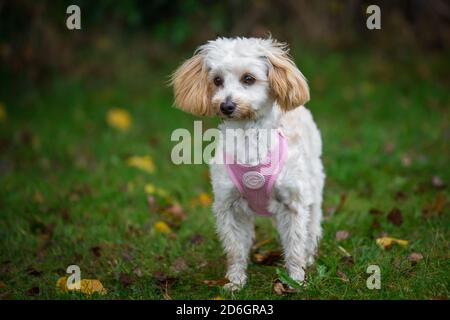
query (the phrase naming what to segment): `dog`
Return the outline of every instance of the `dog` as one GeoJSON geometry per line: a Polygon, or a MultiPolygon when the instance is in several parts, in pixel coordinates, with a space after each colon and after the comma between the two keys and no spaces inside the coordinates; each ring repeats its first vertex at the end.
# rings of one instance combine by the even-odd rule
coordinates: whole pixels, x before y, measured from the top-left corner
{"type": "Polygon", "coordinates": [[[218,38],[199,47],[191,58],[186,61],[172,74],[171,83],[174,89],[175,105],[181,110],[199,116],[219,116],[221,120],[219,127],[221,133],[214,158],[210,164],[210,173],[214,199],[212,208],[216,219],[216,229],[227,256],[227,266],[225,290],[240,290],[245,285],[247,278],[246,271],[251,247],[254,240],[254,221],[256,215],[269,215],[273,218],[281,241],[286,268],[290,277],[302,285],[305,280],[305,269],[313,264],[322,232],[322,198],[325,176],[321,159],[322,145],[320,133],[309,110],[303,106],[310,98],[309,88],[306,79],[296,66],[289,54],[288,46],[271,38],[218,38]],[[237,139],[231,154],[227,154],[225,132],[233,130],[237,139]],[[270,133],[270,139],[262,139],[262,130],[270,133]],[[260,171],[268,166],[276,168],[264,174],[260,171]],[[227,158],[232,158],[232,164],[227,163],[227,158]],[[250,152],[258,149],[264,152],[250,152]]]}

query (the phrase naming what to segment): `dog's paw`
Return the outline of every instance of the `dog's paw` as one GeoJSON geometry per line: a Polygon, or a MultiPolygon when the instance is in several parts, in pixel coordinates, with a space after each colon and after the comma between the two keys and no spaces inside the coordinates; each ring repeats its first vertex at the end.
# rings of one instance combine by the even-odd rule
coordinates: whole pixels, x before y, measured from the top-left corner
{"type": "Polygon", "coordinates": [[[226,284],[222,287],[227,291],[232,292],[236,292],[241,290],[243,288],[244,284],[239,284],[231,282],[230,282],[226,284]]]}
{"type": "Polygon", "coordinates": [[[246,282],[247,278],[245,272],[231,272],[233,273],[228,273],[226,277],[230,282],[224,285],[224,289],[228,291],[238,291],[243,288],[246,282]]]}
{"type": "Polygon", "coordinates": [[[290,271],[289,274],[290,277],[302,286],[305,284],[305,272],[302,267],[301,269],[296,270],[294,271],[290,271]]]}
{"type": "Polygon", "coordinates": [[[307,258],[306,263],[307,267],[309,267],[313,265],[315,260],[315,258],[313,254],[312,254],[307,258]]]}

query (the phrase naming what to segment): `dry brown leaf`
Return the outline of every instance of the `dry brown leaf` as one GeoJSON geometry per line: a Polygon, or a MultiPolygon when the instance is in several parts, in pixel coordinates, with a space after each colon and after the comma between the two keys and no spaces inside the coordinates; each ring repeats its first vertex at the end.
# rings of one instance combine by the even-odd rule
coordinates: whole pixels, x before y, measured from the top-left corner
{"type": "Polygon", "coordinates": [[[188,267],[188,266],[184,258],[182,257],[177,257],[172,263],[170,267],[170,270],[175,273],[179,273],[187,269],[188,267]]]}
{"type": "Polygon", "coordinates": [[[371,208],[369,211],[369,214],[374,215],[382,215],[383,213],[384,212],[380,210],[375,208],[371,208]]]}
{"type": "Polygon", "coordinates": [[[432,179],[432,186],[437,189],[444,189],[446,186],[445,182],[438,176],[433,176],[432,179]]]}
{"type": "Polygon", "coordinates": [[[27,289],[26,295],[29,296],[34,296],[39,295],[40,291],[39,287],[35,286],[36,287],[33,287],[28,290],[27,289]]]}
{"type": "Polygon", "coordinates": [[[343,208],[346,202],[347,198],[347,194],[344,193],[340,195],[340,198],[339,203],[334,213],[336,214],[340,212],[343,208]]]}
{"type": "Polygon", "coordinates": [[[203,280],[202,283],[208,286],[222,286],[228,283],[229,281],[228,279],[224,278],[220,279],[214,280],[203,280]]]}
{"type": "Polygon", "coordinates": [[[129,275],[124,273],[120,273],[119,276],[119,280],[121,284],[125,287],[127,287],[131,285],[135,282],[134,278],[129,275]]]}
{"type": "Polygon", "coordinates": [[[350,233],[346,230],[338,230],[335,235],[335,237],[337,241],[341,241],[347,239],[350,235],[350,233]]]}
{"type": "Polygon", "coordinates": [[[340,280],[344,282],[349,282],[349,280],[346,274],[342,271],[338,269],[337,268],[336,273],[337,275],[340,280]]]}
{"type": "Polygon", "coordinates": [[[286,285],[284,285],[281,281],[277,279],[274,283],[273,286],[273,291],[278,295],[282,295],[290,293],[295,293],[296,291],[295,289],[291,288],[290,288],[286,285]]]}
{"type": "Polygon", "coordinates": [[[388,213],[387,218],[390,223],[394,225],[399,226],[403,224],[403,218],[402,213],[399,208],[394,208],[388,213]]]}
{"type": "Polygon", "coordinates": [[[439,192],[432,201],[424,205],[422,209],[422,214],[423,218],[428,219],[433,217],[440,216],[443,212],[447,202],[445,194],[443,192],[439,192]]]}
{"type": "Polygon", "coordinates": [[[189,242],[194,245],[198,245],[202,243],[204,241],[204,237],[203,236],[199,234],[194,234],[196,235],[193,235],[189,238],[189,242]]]}
{"type": "Polygon", "coordinates": [[[272,265],[276,262],[280,260],[282,255],[281,251],[277,250],[272,250],[274,251],[263,251],[257,252],[253,254],[253,261],[258,264],[267,265],[272,265]]]}
{"type": "Polygon", "coordinates": [[[423,259],[423,255],[419,253],[415,252],[412,252],[408,257],[408,259],[411,263],[412,266],[416,265],[419,261],[423,259]]]}

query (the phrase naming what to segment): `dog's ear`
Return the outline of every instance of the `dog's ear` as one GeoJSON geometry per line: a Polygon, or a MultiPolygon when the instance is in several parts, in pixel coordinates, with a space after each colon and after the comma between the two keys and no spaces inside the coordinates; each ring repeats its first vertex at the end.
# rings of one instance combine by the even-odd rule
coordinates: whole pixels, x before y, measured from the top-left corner
{"type": "Polygon", "coordinates": [[[287,47],[283,44],[273,42],[267,55],[267,58],[269,62],[269,68],[268,75],[269,83],[275,98],[282,110],[288,111],[305,104],[310,98],[309,88],[305,78],[296,66],[288,53],[287,47]]]}
{"type": "Polygon", "coordinates": [[[199,53],[183,63],[172,75],[171,80],[171,84],[174,88],[175,101],[175,105],[180,109],[198,116],[203,116],[210,115],[211,111],[211,96],[210,87],[208,84],[208,78],[202,55],[199,53]]]}

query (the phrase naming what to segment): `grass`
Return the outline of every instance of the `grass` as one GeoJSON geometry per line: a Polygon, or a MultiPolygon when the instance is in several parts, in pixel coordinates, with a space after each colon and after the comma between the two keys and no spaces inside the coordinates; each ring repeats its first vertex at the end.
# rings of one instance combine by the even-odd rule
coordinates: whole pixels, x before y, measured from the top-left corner
{"type": "MultiPolygon", "coordinates": [[[[282,260],[269,265],[250,263],[248,284],[242,291],[233,295],[223,292],[219,285],[206,286],[203,281],[221,279],[224,275],[225,258],[214,230],[214,221],[209,207],[192,206],[192,200],[202,192],[211,194],[206,165],[175,166],[169,161],[171,148],[170,133],[176,128],[185,127],[192,131],[194,118],[172,108],[171,90],[164,85],[165,76],[181,61],[182,55],[155,63],[148,60],[143,50],[116,50],[110,54],[92,52],[88,60],[77,66],[75,76],[58,76],[48,84],[36,86],[24,85],[20,91],[3,75],[1,98],[8,114],[0,124],[0,297],[8,299],[162,299],[165,295],[175,299],[212,299],[217,296],[236,299],[425,299],[448,298],[450,284],[448,189],[439,185],[437,178],[449,183],[449,155],[448,60],[443,56],[405,58],[393,61],[374,53],[338,53],[299,51],[293,53],[312,87],[312,99],[309,105],[321,130],[324,142],[324,162],[327,174],[324,204],[324,234],[316,266],[308,269],[308,284],[296,294],[276,295],[272,289],[282,260]],[[148,182],[163,189],[184,208],[188,218],[178,225],[172,225],[172,234],[159,233],[152,228],[153,223],[165,217],[149,208],[144,187],[148,182]],[[55,288],[56,281],[72,263],[80,266],[83,278],[100,279],[109,292],[104,296],[61,293],[55,288]],[[127,109],[132,118],[131,128],[124,133],[107,125],[105,115],[113,106],[127,109]],[[157,171],[153,175],[126,165],[126,159],[133,155],[151,155],[157,171]],[[374,241],[382,233],[410,241],[407,247],[395,246],[389,250],[381,250],[374,241]],[[371,263],[381,267],[381,290],[368,290],[366,269],[371,263]],[[402,212],[403,224],[397,227],[386,216],[395,207],[402,212]],[[188,267],[176,274],[170,267],[178,256],[185,260],[188,267]],[[421,253],[424,259],[412,266],[407,257],[413,252],[421,253]],[[351,236],[339,242],[334,238],[337,230],[347,230],[351,236]],[[169,283],[167,292],[155,279],[155,271],[169,283]],[[88,73],[96,65],[103,66],[104,75],[88,73]],[[353,263],[346,262],[339,245],[352,255],[353,263]],[[348,283],[338,277],[337,269],[348,277],[348,283]],[[376,208],[381,214],[369,214],[376,208]]],[[[257,218],[257,241],[271,240],[263,250],[279,250],[276,232],[269,219],[257,218]]],[[[216,126],[217,120],[204,118],[204,127],[216,126]]]]}

